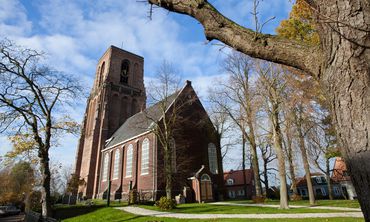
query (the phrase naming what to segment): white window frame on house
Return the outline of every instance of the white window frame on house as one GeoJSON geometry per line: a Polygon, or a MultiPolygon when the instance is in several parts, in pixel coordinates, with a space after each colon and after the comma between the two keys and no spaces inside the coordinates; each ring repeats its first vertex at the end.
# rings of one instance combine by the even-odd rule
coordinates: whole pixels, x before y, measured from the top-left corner
{"type": "Polygon", "coordinates": [[[244,196],[245,194],[243,188],[242,190],[238,190],[237,194],[239,195],[237,196],[244,196]]]}
{"type": "Polygon", "coordinates": [[[334,187],[334,192],[336,195],[340,195],[340,191],[339,187],[334,186],[336,187],[334,187]]]}
{"type": "Polygon", "coordinates": [[[113,175],[113,180],[114,180],[119,178],[119,173],[120,157],[120,150],[118,149],[115,150],[114,160],[113,175]]]}
{"type": "Polygon", "coordinates": [[[105,153],[103,163],[103,168],[102,181],[107,181],[108,177],[108,173],[109,161],[109,153],[105,153]]]}
{"type": "Polygon", "coordinates": [[[232,199],[235,198],[236,194],[235,196],[235,191],[233,190],[229,190],[228,194],[230,199],[231,197],[232,199]]]}
{"type": "Polygon", "coordinates": [[[233,185],[234,183],[234,179],[230,178],[228,179],[227,180],[227,185],[233,185]]]}
{"type": "Polygon", "coordinates": [[[126,166],[125,177],[127,178],[132,177],[132,173],[133,157],[133,145],[131,144],[127,147],[126,156],[126,166]]]}
{"type": "Polygon", "coordinates": [[[217,157],[217,152],[215,144],[211,143],[209,143],[208,146],[208,152],[209,164],[209,168],[212,174],[218,174],[218,170],[217,157]]]}
{"type": "Polygon", "coordinates": [[[326,196],[327,194],[325,188],[322,187],[321,190],[322,196],[326,196]]]}
{"type": "Polygon", "coordinates": [[[321,185],[322,181],[321,177],[316,177],[316,180],[319,185],[320,183],[321,185]]]}
{"type": "Polygon", "coordinates": [[[148,138],[145,138],[142,143],[141,150],[141,175],[147,175],[149,172],[149,160],[150,142],[148,138]]]}

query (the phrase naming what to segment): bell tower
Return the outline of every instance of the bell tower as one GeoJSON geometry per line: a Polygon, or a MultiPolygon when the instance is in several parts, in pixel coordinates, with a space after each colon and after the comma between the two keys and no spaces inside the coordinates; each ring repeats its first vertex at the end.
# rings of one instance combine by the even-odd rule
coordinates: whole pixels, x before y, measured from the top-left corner
{"type": "Polygon", "coordinates": [[[75,174],[85,182],[79,186],[78,193],[80,197],[95,198],[98,192],[98,186],[100,166],[101,160],[100,151],[104,148],[105,142],[128,118],[144,109],[145,109],[146,97],[143,76],[144,59],[142,57],[111,45],[100,59],[97,66],[95,81],[88,100],[83,122],[83,126],[77,150],[75,169],[75,174]]]}

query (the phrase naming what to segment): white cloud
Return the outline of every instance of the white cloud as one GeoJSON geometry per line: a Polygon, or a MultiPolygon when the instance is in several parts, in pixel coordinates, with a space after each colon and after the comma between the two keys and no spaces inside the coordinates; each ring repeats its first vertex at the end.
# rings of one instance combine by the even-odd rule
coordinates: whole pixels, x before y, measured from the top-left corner
{"type": "Polygon", "coordinates": [[[26,11],[22,4],[21,4],[16,0],[0,0],[0,37],[10,37],[23,35],[27,35],[30,31],[32,27],[32,23],[29,21],[27,19],[26,11]]]}

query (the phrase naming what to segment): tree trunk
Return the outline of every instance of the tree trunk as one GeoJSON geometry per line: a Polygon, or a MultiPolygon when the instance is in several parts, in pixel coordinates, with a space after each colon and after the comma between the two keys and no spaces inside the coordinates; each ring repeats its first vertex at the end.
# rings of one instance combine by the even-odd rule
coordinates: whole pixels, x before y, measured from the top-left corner
{"type": "Polygon", "coordinates": [[[325,173],[328,187],[329,199],[332,200],[333,200],[333,192],[331,180],[330,175],[330,159],[328,158],[326,158],[326,171],[325,173]]]}
{"type": "Polygon", "coordinates": [[[244,131],[243,129],[242,136],[242,162],[243,178],[243,184],[245,195],[247,195],[247,185],[246,176],[245,167],[246,169],[245,164],[246,159],[245,157],[246,153],[245,152],[245,146],[246,140],[244,131]]]}
{"type": "Polygon", "coordinates": [[[278,161],[279,174],[280,184],[280,208],[283,209],[288,209],[288,197],[287,186],[286,177],[285,160],[283,152],[282,143],[282,136],[280,126],[278,107],[279,106],[273,104],[271,119],[272,120],[273,128],[274,146],[278,161]]]}
{"type": "MultiPolygon", "coordinates": [[[[291,138],[290,133],[287,132],[286,134],[287,140],[287,152],[289,168],[289,172],[291,179],[291,186],[293,193],[294,196],[298,196],[299,195],[298,193],[296,177],[294,165],[293,155],[292,142],[291,138]]],[[[288,128],[287,126],[287,130],[290,130],[288,128]]]]}
{"type": "Polygon", "coordinates": [[[309,197],[309,201],[311,206],[315,205],[315,199],[312,182],[311,177],[310,168],[307,155],[307,151],[305,145],[305,140],[304,135],[302,131],[302,113],[303,111],[301,106],[299,106],[299,110],[297,111],[296,115],[298,115],[296,119],[296,125],[298,133],[300,152],[301,150],[301,155],[304,167],[309,197]]]}
{"type": "Polygon", "coordinates": [[[165,167],[165,173],[166,191],[166,195],[167,199],[172,199],[172,169],[171,158],[170,151],[167,147],[167,149],[164,149],[165,167]]]}
{"type": "Polygon", "coordinates": [[[252,160],[253,171],[254,175],[255,185],[256,197],[261,197],[262,195],[261,180],[260,182],[259,168],[257,152],[256,143],[252,143],[254,144],[250,144],[251,148],[252,160]]]}
{"type": "Polygon", "coordinates": [[[51,176],[49,168],[49,156],[47,151],[42,151],[39,152],[40,163],[42,178],[41,199],[42,203],[42,214],[43,218],[52,216],[51,204],[50,187],[50,182],[51,176]]]}
{"type": "Polygon", "coordinates": [[[345,24],[335,23],[319,23],[318,27],[322,45],[326,51],[326,62],[323,66],[323,83],[330,96],[333,118],[336,124],[337,135],[340,140],[340,147],[352,180],[356,190],[361,207],[363,213],[366,221],[370,221],[370,107],[370,34],[369,30],[370,24],[370,2],[365,0],[353,1],[348,1],[321,0],[317,7],[319,11],[326,16],[341,21],[345,21],[345,24]]]}
{"type": "Polygon", "coordinates": [[[254,128],[252,118],[252,112],[250,111],[252,107],[249,95],[247,97],[247,107],[249,107],[249,114],[247,117],[247,122],[249,130],[249,137],[248,139],[250,143],[251,148],[252,160],[253,172],[254,174],[256,197],[261,197],[262,195],[261,180],[260,182],[259,167],[257,151],[257,146],[255,136],[254,128]]]}

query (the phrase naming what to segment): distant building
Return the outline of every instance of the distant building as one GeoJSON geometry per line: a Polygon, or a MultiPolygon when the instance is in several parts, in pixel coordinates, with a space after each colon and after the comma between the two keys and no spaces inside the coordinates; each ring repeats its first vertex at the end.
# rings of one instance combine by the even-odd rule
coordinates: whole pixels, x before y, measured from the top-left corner
{"type": "Polygon", "coordinates": [[[339,157],[337,157],[334,164],[333,171],[332,179],[337,183],[339,183],[341,187],[341,191],[345,197],[346,198],[352,200],[357,198],[357,195],[355,189],[353,185],[350,177],[348,173],[346,165],[343,158],[339,157]]]}
{"type": "MultiPolygon", "coordinates": [[[[325,175],[321,173],[311,173],[311,179],[313,187],[314,193],[316,199],[328,199],[329,197],[329,190],[327,181],[325,175]]],[[[308,191],[306,177],[304,176],[305,177],[297,178],[297,186],[298,194],[302,196],[304,198],[309,196],[308,191]]],[[[342,198],[343,196],[341,191],[340,184],[334,182],[334,181],[330,181],[332,182],[333,193],[333,197],[336,198],[342,198]]]]}
{"type": "Polygon", "coordinates": [[[251,199],[255,192],[254,180],[253,171],[252,169],[246,169],[245,171],[246,185],[246,192],[245,189],[243,175],[243,170],[231,170],[227,172],[224,172],[224,179],[227,196],[230,199],[251,199]]]}

